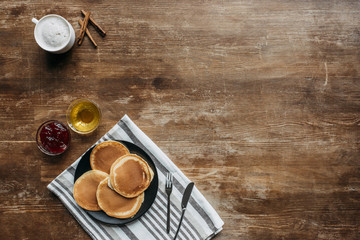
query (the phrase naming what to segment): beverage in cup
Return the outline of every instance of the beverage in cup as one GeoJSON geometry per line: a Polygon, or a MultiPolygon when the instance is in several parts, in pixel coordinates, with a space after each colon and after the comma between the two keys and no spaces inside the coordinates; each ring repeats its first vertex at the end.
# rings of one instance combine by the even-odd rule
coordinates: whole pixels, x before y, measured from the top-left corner
{"type": "Polygon", "coordinates": [[[39,20],[33,18],[32,20],[36,25],[34,31],[35,40],[40,47],[46,51],[57,54],[64,53],[71,49],[74,44],[75,40],[75,33],[73,28],[69,22],[64,18],[58,15],[51,14],[43,17],[39,20]]]}

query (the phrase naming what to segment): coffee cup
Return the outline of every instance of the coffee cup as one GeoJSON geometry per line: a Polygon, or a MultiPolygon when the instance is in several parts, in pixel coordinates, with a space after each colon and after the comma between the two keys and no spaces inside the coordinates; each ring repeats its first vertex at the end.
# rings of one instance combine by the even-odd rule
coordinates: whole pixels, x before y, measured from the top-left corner
{"type": "Polygon", "coordinates": [[[73,28],[71,24],[64,18],[58,15],[54,14],[50,14],[43,17],[39,20],[35,18],[32,19],[32,22],[36,24],[34,31],[34,36],[37,43],[42,49],[51,53],[58,54],[64,53],[68,51],[73,47],[75,40],[75,33],[73,28]]]}

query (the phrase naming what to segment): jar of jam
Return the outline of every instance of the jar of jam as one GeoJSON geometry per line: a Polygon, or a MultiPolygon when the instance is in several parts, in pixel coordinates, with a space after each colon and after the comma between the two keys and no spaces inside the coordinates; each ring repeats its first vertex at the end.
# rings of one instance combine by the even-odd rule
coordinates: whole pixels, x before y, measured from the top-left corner
{"type": "Polygon", "coordinates": [[[55,120],[50,120],[43,123],[38,129],[36,138],[37,144],[40,150],[44,153],[48,155],[53,156],[58,155],[66,151],[67,148],[69,147],[71,138],[70,131],[66,125],[59,121],[55,120]]]}

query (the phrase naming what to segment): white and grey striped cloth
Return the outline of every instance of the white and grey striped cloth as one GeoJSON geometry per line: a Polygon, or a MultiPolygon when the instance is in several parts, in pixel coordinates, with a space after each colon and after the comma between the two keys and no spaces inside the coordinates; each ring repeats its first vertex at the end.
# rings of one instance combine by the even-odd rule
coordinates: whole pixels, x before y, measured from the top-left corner
{"type": "MultiPolygon", "coordinates": [[[[109,140],[125,140],[136,144],[142,148],[151,156],[155,163],[158,172],[159,182],[159,187],[157,196],[151,208],[139,219],[123,226],[111,225],[102,223],[92,218],[80,207],[75,202],[72,194],[73,190],[74,176],[76,167],[81,157],[58,176],[48,185],[48,189],[58,196],[62,202],[79,223],[92,238],[97,240],[116,239],[138,240],[165,239],[173,239],[179,220],[181,213],[181,199],[185,188],[190,181],[179,169],[157,146],[152,140],[143,133],[126,114],[118,123],[97,142],[98,143],[109,140]],[[165,176],[168,171],[172,172],[174,176],[174,183],[171,198],[171,229],[169,234],[166,233],[167,196],[165,192],[165,176]]],[[[223,221],[214,209],[195,186],[188,205],[180,231],[177,239],[195,240],[196,239],[209,239],[222,230],[223,221]]]]}

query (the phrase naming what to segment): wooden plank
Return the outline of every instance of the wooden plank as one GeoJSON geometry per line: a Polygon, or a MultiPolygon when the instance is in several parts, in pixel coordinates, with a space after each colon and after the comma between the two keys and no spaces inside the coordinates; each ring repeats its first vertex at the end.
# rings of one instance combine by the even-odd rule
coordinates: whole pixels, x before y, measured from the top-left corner
{"type": "Polygon", "coordinates": [[[112,0],[100,2],[75,3],[65,0],[62,4],[52,1],[13,1],[4,0],[0,4],[0,89],[0,234],[5,239],[90,239],[56,197],[45,188],[47,184],[73,162],[126,114],[165,152],[196,185],[225,221],[224,230],[214,239],[360,239],[360,174],[359,129],[360,125],[359,26],[360,17],[358,1],[290,1],[286,0],[264,1],[212,1],[208,2],[180,1],[141,2],[112,0]],[[52,158],[41,154],[35,143],[36,130],[43,121],[54,119],[66,122],[66,109],[73,100],[83,97],[90,98],[100,105],[104,117],[98,130],[86,137],[73,134],[70,148],[63,156],[52,158]],[[32,17],[40,18],[51,13],[62,15],[71,23],[77,33],[81,9],[85,9],[108,34],[104,39],[90,26],[88,28],[98,45],[96,50],[86,38],[80,47],[76,46],[68,53],[61,55],[47,54],[36,45],[33,35],[32,17]]]}

